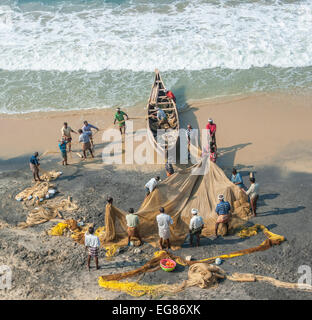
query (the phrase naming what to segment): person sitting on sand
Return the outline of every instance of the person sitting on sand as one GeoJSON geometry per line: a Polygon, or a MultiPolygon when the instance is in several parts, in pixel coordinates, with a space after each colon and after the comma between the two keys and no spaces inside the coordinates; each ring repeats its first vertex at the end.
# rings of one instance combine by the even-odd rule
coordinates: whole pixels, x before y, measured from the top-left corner
{"type": "Polygon", "coordinates": [[[35,181],[43,181],[40,179],[39,172],[39,167],[40,165],[38,157],[39,156],[38,152],[35,152],[33,156],[31,156],[30,161],[30,168],[33,174],[33,177],[35,181]]]}
{"type": "Polygon", "coordinates": [[[86,156],[86,151],[88,150],[93,158],[94,158],[93,153],[91,147],[90,139],[89,137],[90,133],[88,131],[84,132],[83,133],[82,129],[79,129],[78,132],[80,134],[79,138],[79,142],[83,143],[82,144],[83,157],[84,161],[87,157],[86,156]]]}
{"type": "Polygon", "coordinates": [[[162,206],[159,210],[160,214],[156,215],[156,220],[158,224],[159,236],[160,237],[159,242],[160,249],[163,250],[165,245],[169,250],[170,248],[170,239],[169,241],[170,235],[170,227],[169,229],[170,224],[174,224],[172,219],[169,215],[165,213],[165,211],[163,207],[162,206]]]}
{"type": "Polygon", "coordinates": [[[165,168],[167,177],[171,176],[174,172],[173,166],[167,159],[166,165],[165,163],[165,168]]]}
{"type": "Polygon", "coordinates": [[[170,99],[171,99],[175,102],[176,102],[176,98],[172,91],[168,90],[166,90],[166,96],[170,99]]]}
{"type": "Polygon", "coordinates": [[[191,211],[191,212],[193,216],[190,221],[189,229],[190,237],[190,245],[193,246],[193,237],[196,236],[196,242],[197,248],[200,244],[200,235],[204,226],[204,224],[203,220],[201,216],[198,216],[198,210],[194,208],[191,211]]]}
{"type": "Polygon", "coordinates": [[[71,132],[72,132],[76,134],[78,133],[71,129],[71,127],[69,127],[67,122],[64,122],[64,125],[61,130],[62,134],[62,138],[64,138],[67,143],[68,147],[68,151],[71,152],[71,140],[72,142],[71,132]]]}
{"type": "Polygon", "coordinates": [[[90,265],[91,257],[94,257],[97,271],[99,269],[98,260],[98,253],[100,246],[100,242],[99,238],[95,235],[94,234],[94,229],[95,228],[91,227],[88,229],[88,233],[85,234],[85,247],[87,251],[88,249],[88,254],[87,267],[89,272],[90,270],[90,265]]]}
{"type": "Polygon", "coordinates": [[[209,118],[208,121],[208,125],[207,123],[206,128],[208,131],[208,142],[211,143],[209,142],[214,142],[215,145],[216,143],[216,135],[215,137],[216,131],[216,125],[217,124],[213,123],[213,119],[209,118]]]}
{"type": "Polygon", "coordinates": [[[61,142],[60,140],[59,143],[59,148],[61,152],[62,158],[63,158],[62,165],[68,165],[67,160],[67,154],[66,147],[67,143],[70,143],[64,139],[66,138],[62,138],[61,142]]]}
{"type": "Polygon", "coordinates": [[[88,133],[90,142],[91,142],[91,146],[93,149],[94,145],[93,140],[92,129],[91,131],[92,128],[98,131],[100,130],[96,127],[88,123],[88,121],[84,121],[84,126],[82,127],[82,131],[86,133],[88,133]]]}
{"type": "Polygon", "coordinates": [[[255,178],[253,177],[251,178],[250,179],[251,185],[249,189],[246,191],[245,192],[250,198],[250,202],[252,214],[255,218],[256,215],[257,203],[259,196],[259,184],[257,183],[255,183],[255,178]]]}
{"type": "Polygon", "coordinates": [[[128,115],[124,112],[118,107],[116,110],[117,112],[115,113],[114,120],[114,126],[117,120],[118,122],[119,128],[121,135],[124,134],[125,134],[126,126],[126,125],[124,117],[126,117],[128,121],[129,119],[128,115]]]}
{"type": "Polygon", "coordinates": [[[233,183],[239,187],[240,188],[244,190],[245,188],[243,181],[243,180],[240,173],[238,172],[237,172],[236,168],[233,168],[232,172],[231,181],[233,183]]]}
{"type": "Polygon", "coordinates": [[[155,178],[151,178],[145,185],[146,197],[155,189],[157,185],[160,180],[160,177],[158,176],[155,178]]]}
{"type": "Polygon", "coordinates": [[[128,246],[130,245],[131,237],[135,237],[139,239],[141,246],[143,243],[138,231],[139,220],[138,216],[134,213],[134,209],[132,208],[129,209],[129,214],[126,215],[127,226],[128,240],[128,246]]]}
{"type": "Polygon", "coordinates": [[[225,224],[226,228],[226,235],[228,231],[228,224],[230,219],[231,213],[230,211],[231,209],[230,203],[226,201],[224,201],[224,197],[221,193],[218,197],[219,201],[220,201],[217,205],[215,210],[218,216],[215,227],[215,233],[216,239],[218,236],[218,228],[220,223],[221,223],[225,224]]]}

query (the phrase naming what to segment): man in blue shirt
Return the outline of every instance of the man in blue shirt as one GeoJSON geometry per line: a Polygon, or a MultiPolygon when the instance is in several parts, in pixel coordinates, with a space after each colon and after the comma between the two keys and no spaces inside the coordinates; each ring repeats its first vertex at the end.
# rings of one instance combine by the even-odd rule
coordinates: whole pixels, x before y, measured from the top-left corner
{"type": "Polygon", "coordinates": [[[33,174],[34,180],[37,181],[42,181],[39,176],[39,166],[40,166],[38,158],[39,155],[38,152],[35,152],[33,156],[31,156],[30,161],[30,168],[33,174]]]}
{"type": "Polygon", "coordinates": [[[245,188],[242,177],[241,178],[240,172],[239,174],[235,168],[234,167],[232,171],[231,182],[233,183],[239,187],[239,188],[244,189],[245,189],[245,188]]]}
{"type": "Polygon", "coordinates": [[[224,201],[224,197],[221,193],[218,197],[219,201],[220,201],[217,205],[215,210],[218,216],[215,227],[215,233],[216,239],[218,236],[218,228],[220,223],[221,223],[225,224],[226,228],[226,234],[228,231],[228,223],[230,218],[231,212],[230,213],[231,208],[230,203],[226,201],[224,201]]]}
{"type": "Polygon", "coordinates": [[[65,138],[61,138],[63,139],[59,142],[59,148],[61,152],[63,158],[62,165],[68,165],[67,160],[67,155],[66,146],[68,142],[68,141],[65,140],[65,138]]]}
{"type": "Polygon", "coordinates": [[[95,130],[99,131],[99,129],[91,124],[88,123],[88,121],[84,121],[84,127],[83,125],[82,130],[84,133],[88,133],[92,149],[94,146],[92,132],[91,128],[92,129],[96,129],[95,130]]]}

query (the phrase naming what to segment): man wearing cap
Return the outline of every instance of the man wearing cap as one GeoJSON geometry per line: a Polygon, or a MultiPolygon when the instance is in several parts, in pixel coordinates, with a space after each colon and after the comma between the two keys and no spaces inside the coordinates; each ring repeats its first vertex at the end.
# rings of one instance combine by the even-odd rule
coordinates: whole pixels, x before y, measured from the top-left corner
{"type": "Polygon", "coordinates": [[[159,236],[160,237],[159,242],[160,249],[163,250],[165,245],[168,249],[170,249],[170,240],[169,242],[170,234],[170,224],[173,224],[173,220],[172,219],[169,215],[165,213],[165,211],[163,207],[162,206],[159,210],[160,212],[161,213],[156,216],[156,220],[158,224],[159,236]]]}
{"type": "Polygon", "coordinates": [[[126,215],[127,226],[128,240],[128,246],[130,245],[131,237],[135,237],[139,239],[141,246],[143,243],[138,231],[139,220],[138,216],[134,213],[134,209],[132,208],[129,209],[129,214],[126,215]]]}
{"type": "Polygon", "coordinates": [[[124,117],[126,117],[128,121],[129,119],[128,115],[124,112],[118,107],[116,110],[115,116],[114,119],[114,125],[118,120],[118,123],[121,135],[124,133],[125,135],[126,124],[125,126],[125,121],[124,117]]]}
{"type": "Polygon", "coordinates": [[[213,119],[209,118],[208,121],[208,125],[207,123],[206,128],[208,131],[208,135],[210,142],[214,142],[212,143],[216,144],[216,139],[215,135],[216,131],[216,125],[213,121],[213,119]]]}
{"type": "Polygon", "coordinates": [[[197,248],[200,244],[200,235],[204,226],[204,224],[203,220],[201,216],[198,216],[198,210],[194,208],[191,211],[191,212],[193,216],[190,221],[189,229],[190,237],[190,245],[193,246],[193,239],[194,235],[196,236],[197,248]]]}
{"type": "Polygon", "coordinates": [[[218,236],[218,227],[220,223],[226,224],[225,225],[227,230],[226,233],[228,232],[228,223],[230,218],[231,212],[230,213],[231,208],[230,203],[226,201],[224,201],[224,197],[221,193],[218,197],[219,201],[220,201],[217,205],[215,210],[218,216],[215,227],[215,233],[216,239],[218,236]]]}
{"type": "Polygon", "coordinates": [[[146,197],[155,189],[157,185],[160,180],[160,178],[158,175],[156,178],[152,178],[146,183],[145,188],[146,193],[146,197]]]}

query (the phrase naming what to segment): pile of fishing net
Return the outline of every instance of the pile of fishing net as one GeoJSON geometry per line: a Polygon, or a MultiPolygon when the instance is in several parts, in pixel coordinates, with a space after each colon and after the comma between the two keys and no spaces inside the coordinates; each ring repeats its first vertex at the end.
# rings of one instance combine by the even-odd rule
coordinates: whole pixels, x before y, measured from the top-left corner
{"type": "Polygon", "coordinates": [[[52,220],[58,217],[63,220],[63,218],[60,212],[70,212],[74,211],[78,209],[78,205],[72,201],[70,197],[66,199],[56,199],[48,204],[43,204],[31,210],[26,219],[26,222],[23,222],[18,225],[19,228],[25,228],[52,220]]]}
{"type": "Polygon", "coordinates": [[[61,172],[53,171],[54,170],[50,171],[46,171],[40,170],[42,171],[42,175],[40,177],[41,180],[48,181],[49,183],[49,181],[57,179],[62,173],[61,172]]]}
{"type": "MultiPolygon", "coordinates": [[[[216,256],[195,261],[188,261],[167,251],[157,251],[152,259],[142,266],[134,270],[130,271],[103,276],[99,278],[99,285],[104,288],[116,291],[117,290],[122,291],[134,296],[140,296],[145,294],[156,295],[160,293],[166,294],[178,292],[190,286],[198,286],[202,288],[207,288],[215,286],[219,280],[225,278],[225,274],[219,267],[209,265],[212,263],[218,258],[223,259],[228,259],[248,254],[255,252],[267,250],[274,245],[278,245],[284,241],[285,241],[285,237],[271,232],[263,225],[257,225],[257,229],[262,230],[267,239],[258,246],[240,250],[229,253],[216,256]],[[178,264],[185,266],[190,266],[188,280],[180,285],[142,285],[135,282],[122,282],[121,280],[143,274],[146,272],[152,272],[160,269],[160,259],[172,259],[178,264]]],[[[243,228],[239,234],[242,235],[247,234],[252,235],[251,231],[254,230],[254,226],[243,228]]]]}
{"type": "Polygon", "coordinates": [[[15,199],[19,201],[24,201],[28,204],[33,204],[38,201],[40,202],[40,200],[46,199],[46,196],[49,195],[49,190],[54,189],[54,185],[53,185],[48,182],[35,182],[37,183],[33,186],[29,187],[25,189],[16,195],[15,199]]]}

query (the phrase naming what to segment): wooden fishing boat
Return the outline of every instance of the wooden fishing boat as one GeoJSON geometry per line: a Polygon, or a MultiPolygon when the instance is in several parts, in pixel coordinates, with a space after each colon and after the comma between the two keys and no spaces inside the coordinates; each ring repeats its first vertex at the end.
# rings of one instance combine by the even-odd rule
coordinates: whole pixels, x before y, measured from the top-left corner
{"type": "Polygon", "coordinates": [[[158,70],[156,68],[155,73],[155,78],[150,95],[147,106],[147,133],[150,141],[156,151],[161,154],[167,157],[169,151],[176,147],[179,137],[179,118],[176,104],[173,99],[168,98],[166,94],[166,89],[158,70]],[[156,117],[157,112],[157,108],[162,109],[166,114],[168,120],[160,124],[156,117]]]}

